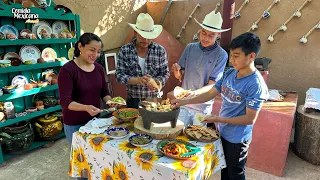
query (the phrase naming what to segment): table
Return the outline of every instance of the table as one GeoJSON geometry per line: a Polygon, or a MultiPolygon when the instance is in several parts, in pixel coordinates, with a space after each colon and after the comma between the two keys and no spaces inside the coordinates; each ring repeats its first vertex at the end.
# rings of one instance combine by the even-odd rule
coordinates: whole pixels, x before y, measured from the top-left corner
{"type": "MultiPolygon", "coordinates": [[[[265,102],[263,105],[253,129],[253,135],[248,154],[247,166],[264,172],[279,176],[283,176],[290,142],[290,138],[293,125],[293,121],[295,116],[296,109],[298,96],[294,92],[286,96],[283,102],[265,102]]],[[[216,97],[214,101],[212,114],[218,115],[221,107],[222,101],[221,97],[216,97]]]]}
{"type": "MultiPolygon", "coordinates": [[[[74,177],[86,177],[93,180],[151,180],[197,180],[208,179],[212,173],[215,173],[226,166],[221,140],[219,139],[212,143],[206,143],[191,141],[186,136],[178,136],[177,139],[181,139],[194,144],[201,148],[201,152],[197,155],[187,160],[175,160],[162,155],[156,150],[156,145],[160,140],[153,140],[151,144],[145,147],[134,147],[129,143],[128,138],[135,133],[131,131],[128,137],[121,139],[110,139],[104,134],[93,135],[83,134],[79,132],[74,133],[71,148],[69,170],[69,176],[74,177]]],[[[133,128],[133,122],[122,125],[132,130],[133,128]]]]}

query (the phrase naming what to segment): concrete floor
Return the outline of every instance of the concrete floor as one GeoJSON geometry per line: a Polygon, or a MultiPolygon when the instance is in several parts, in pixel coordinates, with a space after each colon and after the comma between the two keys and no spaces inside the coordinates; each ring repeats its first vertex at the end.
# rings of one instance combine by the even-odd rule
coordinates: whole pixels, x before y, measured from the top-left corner
{"type": "MultiPolygon", "coordinates": [[[[66,139],[61,139],[56,142],[52,147],[48,148],[42,148],[33,151],[29,153],[24,154],[8,160],[5,167],[0,168],[0,180],[69,180],[74,178],[69,178],[67,174],[68,168],[69,150],[69,146],[66,139]]],[[[247,179],[252,180],[320,180],[320,166],[314,166],[306,162],[299,158],[290,150],[288,157],[285,175],[284,177],[278,177],[248,168],[247,171],[247,179]]],[[[220,174],[216,173],[210,180],[215,180],[220,179],[220,174]]]]}

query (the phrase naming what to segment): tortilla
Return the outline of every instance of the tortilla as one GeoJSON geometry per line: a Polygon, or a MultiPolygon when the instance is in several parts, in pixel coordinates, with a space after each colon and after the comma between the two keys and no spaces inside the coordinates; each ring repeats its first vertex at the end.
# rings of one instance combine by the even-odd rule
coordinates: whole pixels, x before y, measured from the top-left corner
{"type": "Polygon", "coordinates": [[[125,99],[124,99],[121,97],[115,97],[112,99],[107,101],[107,104],[110,104],[108,105],[113,104],[126,105],[126,103],[125,99]]]}

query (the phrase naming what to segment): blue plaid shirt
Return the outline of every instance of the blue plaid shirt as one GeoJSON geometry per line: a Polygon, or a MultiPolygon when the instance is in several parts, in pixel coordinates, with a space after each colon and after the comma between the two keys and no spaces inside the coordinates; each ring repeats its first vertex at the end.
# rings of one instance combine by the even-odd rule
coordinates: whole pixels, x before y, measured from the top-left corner
{"type": "MultiPolygon", "coordinates": [[[[139,61],[136,48],[136,39],[133,39],[133,41],[121,47],[118,55],[117,64],[116,75],[117,81],[126,85],[127,92],[129,97],[143,99],[149,97],[156,97],[157,91],[150,90],[146,86],[140,85],[129,85],[128,82],[132,77],[143,77],[142,71],[139,65],[139,61]]],[[[156,80],[158,80],[164,85],[168,79],[170,74],[169,70],[168,65],[167,55],[165,49],[160,45],[156,43],[152,42],[149,46],[148,52],[145,58],[145,74],[152,76],[156,80]]]]}

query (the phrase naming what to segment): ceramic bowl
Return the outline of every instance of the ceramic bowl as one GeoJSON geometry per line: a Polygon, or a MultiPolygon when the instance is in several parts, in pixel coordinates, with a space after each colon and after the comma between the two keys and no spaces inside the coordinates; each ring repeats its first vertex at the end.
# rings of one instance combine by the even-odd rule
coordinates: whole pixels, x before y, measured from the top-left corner
{"type": "Polygon", "coordinates": [[[0,63],[0,67],[3,68],[10,67],[11,65],[11,61],[9,60],[1,60],[0,63]]]}
{"type": "Polygon", "coordinates": [[[149,145],[153,140],[153,139],[150,135],[146,134],[136,134],[129,137],[129,142],[133,145],[139,147],[144,147],[149,145]],[[141,144],[133,142],[134,140],[134,138],[143,138],[147,139],[147,142],[142,144],[140,143],[141,144]]]}

